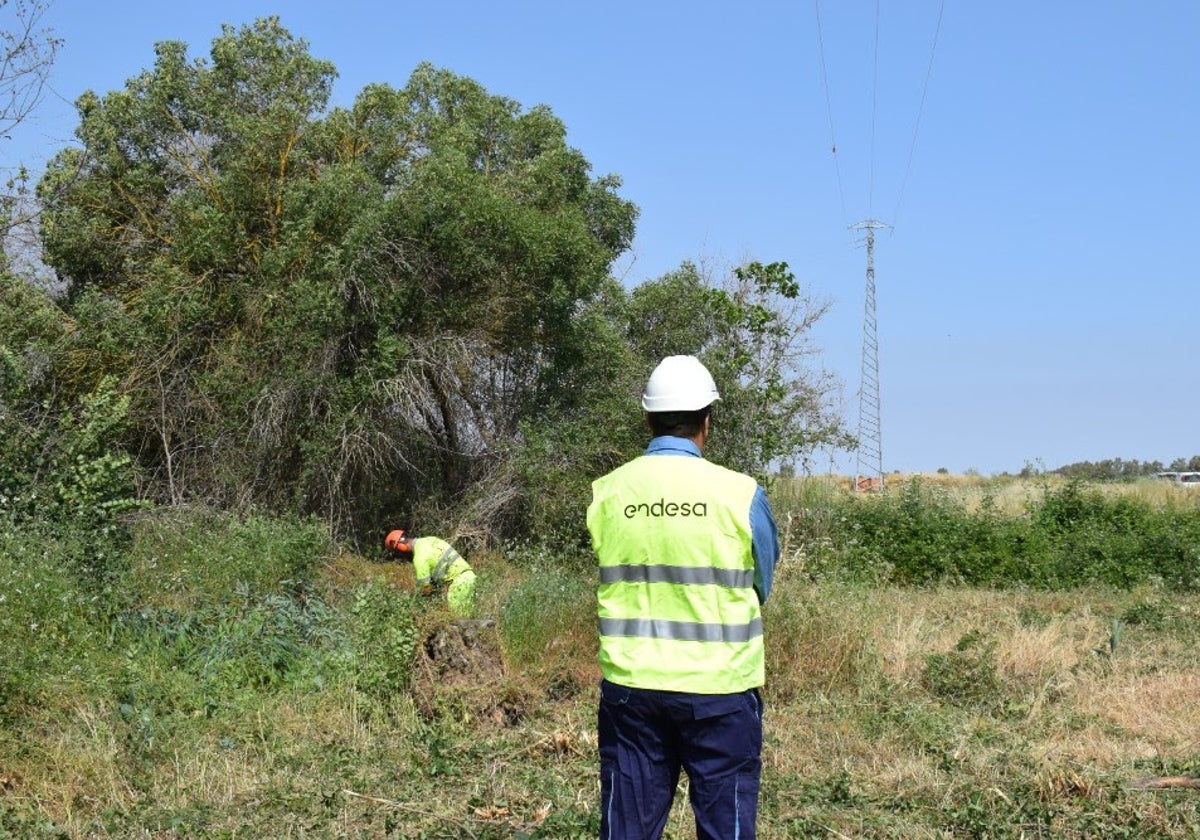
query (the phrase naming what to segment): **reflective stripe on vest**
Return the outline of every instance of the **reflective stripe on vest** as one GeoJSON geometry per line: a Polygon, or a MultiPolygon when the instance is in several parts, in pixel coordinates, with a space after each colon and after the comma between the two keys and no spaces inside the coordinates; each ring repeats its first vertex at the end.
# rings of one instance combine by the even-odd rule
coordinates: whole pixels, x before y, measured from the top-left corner
{"type": "Polygon", "coordinates": [[[731,588],[743,588],[752,587],[754,582],[754,570],[717,569],[708,567],[685,567],[665,565],[603,566],[600,571],[600,580],[602,584],[622,582],[693,584],[714,584],[731,588]]]}
{"type": "Polygon", "coordinates": [[[471,569],[469,565],[449,543],[437,537],[423,537],[413,540],[413,559],[414,573],[418,585],[423,586],[430,583],[453,579],[466,570],[471,569]]]}
{"type": "Polygon", "coordinates": [[[640,637],[705,642],[746,642],[753,638],[761,636],[763,631],[761,617],[743,625],[714,624],[646,619],[624,619],[602,618],[600,622],[600,633],[606,636],[640,637]]]}
{"type": "Polygon", "coordinates": [[[460,557],[454,548],[448,545],[434,569],[431,576],[433,581],[440,581],[444,578],[452,563],[460,557]]]}
{"type": "Polygon", "coordinates": [[[598,595],[601,672],[609,681],[634,687],[698,693],[731,693],[762,685],[764,673],[762,624],[754,580],[749,511],[757,486],[752,478],[692,456],[642,456],[595,481],[587,522],[600,567],[598,595]]]}

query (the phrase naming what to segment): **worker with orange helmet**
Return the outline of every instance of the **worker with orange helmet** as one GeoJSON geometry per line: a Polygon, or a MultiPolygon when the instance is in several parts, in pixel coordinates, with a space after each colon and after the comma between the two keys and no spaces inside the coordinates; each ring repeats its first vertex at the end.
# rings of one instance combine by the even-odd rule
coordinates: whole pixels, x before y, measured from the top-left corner
{"type": "Polygon", "coordinates": [[[385,548],[399,560],[412,561],[417,587],[425,595],[444,585],[448,607],[457,616],[467,618],[472,616],[474,609],[476,575],[469,564],[452,545],[438,537],[415,537],[403,529],[395,529],[388,533],[384,541],[385,548]]]}

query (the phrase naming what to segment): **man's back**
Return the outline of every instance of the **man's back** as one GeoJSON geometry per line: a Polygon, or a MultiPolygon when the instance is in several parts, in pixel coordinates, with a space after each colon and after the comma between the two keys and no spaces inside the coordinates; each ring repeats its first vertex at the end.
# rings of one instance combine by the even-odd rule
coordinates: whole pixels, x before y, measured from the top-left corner
{"type": "Polygon", "coordinates": [[[753,479],[695,457],[663,457],[651,454],[632,461],[594,482],[588,522],[600,568],[599,605],[601,670],[606,679],[625,686],[708,694],[737,692],[763,684],[762,626],[755,586],[749,510],[757,487],[753,479]]]}
{"type": "Polygon", "coordinates": [[[720,397],[710,373],[694,356],[674,356],[664,359],[651,375],[641,401],[653,437],[644,455],[595,480],[587,522],[599,564],[598,600],[602,680],[598,713],[602,836],[608,840],[657,840],[663,832],[681,769],[687,772],[698,840],[754,837],[761,766],[763,643],[760,603],[766,598],[778,549],[776,527],[764,494],[752,478],[702,460],[710,428],[711,405],[720,397]]]}

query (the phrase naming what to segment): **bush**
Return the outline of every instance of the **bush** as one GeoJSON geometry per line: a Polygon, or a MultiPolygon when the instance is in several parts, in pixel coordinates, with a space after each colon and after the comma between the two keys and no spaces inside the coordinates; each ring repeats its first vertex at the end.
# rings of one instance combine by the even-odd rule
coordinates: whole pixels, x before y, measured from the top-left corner
{"type": "Polygon", "coordinates": [[[376,579],[358,587],[351,595],[351,630],[355,667],[355,688],[367,697],[386,706],[410,689],[418,635],[415,617],[416,605],[411,594],[398,594],[376,579]]]}
{"type": "Polygon", "coordinates": [[[0,523],[21,526],[35,523],[52,526],[56,541],[73,544],[70,559],[97,584],[113,575],[109,565],[129,540],[121,515],[147,505],[136,498],[136,473],[131,459],[115,447],[115,441],[126,420],[129,402],[118,393],[114,379],[107,378],[73,405],[57,407],[33,385],[45,373],[34,370],[29,360],[0,344],[0,438],[5,444],[0,451],[0,523]]]}
{"type": "Polygon", "coordinates": [[[102,534],[115,529],[117,516],[125,511],[145,506],[136,499],[133,461],[113,445],[126,422],[130,400],[118,393],[115,380],[104,378],[95,390],[61,413],[39,399],[39,395],[28,386],[32,374],[26,363],[0,344],[0,431],[8,444],[0,454],[0,515],[14,521],[82,522],[102,534]]]}
{"type": "Polygon", "coordinates": [[[320,599],[310,596],[299,598],[277,593],[253,596],[243,583],[221,600],[188,612],[149,608],[138,611],[127,624],[140,646],[156,648],[167,666],[191,674],[215,697],[246,689],[269,690],[294,684],[300,676],[314,675],[316,684],[323,682],[319,660],[329,651],[339,651],[347,642],[336,615],[320,599]]]}
{"type": "Polygon", "coordinates": [[[1004,516],[987,497],[975,512],[943,490],[913,478],[894,493],[834,497],[825,538],[814,543],[812,565],[824,575],[868,582],[922,585],[941,583],[993,586],[1029,585],[1049,589],[1063,589],[1097,583],[1128,590],[1142,584],[1159,584],[1183,591],[1200,590],[1200,512],[1194,509],[1156,508],[1132,496],[1109,497],[1074,480],[1060,488],[1046,488],[1040,499],[1028,502],[1024,516],[1004,516]]]}

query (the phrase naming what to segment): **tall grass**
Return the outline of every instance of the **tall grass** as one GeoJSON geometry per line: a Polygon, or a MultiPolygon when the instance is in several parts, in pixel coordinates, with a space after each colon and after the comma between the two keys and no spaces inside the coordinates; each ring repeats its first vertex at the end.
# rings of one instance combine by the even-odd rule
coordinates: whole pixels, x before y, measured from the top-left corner
{"type": "Polygon", "coordinates": [[[102,593],[80,578],[77,569],[71,562],[71,550],[46,531],[32,527],[21,530],[0,527],[0,725],[20,715],[22,709],[54,697],[73,693],[106,670],[102,593]]]}
{"type": "MultiPolygon", "coordinates": [[[[439,601],[416,597],[408,565],[375,563],[335,550],[322,529],[308,524],[178,511],[143,517],[132,526],[130,547],[101,591],[36,531],[0,533],[0,683],[0,837],[169,839],[211,837],[586,838],[598,831],[594,568],[525,547],[475,557],[483,625],[455,626],[439,601]]],[[[1186,538],[1194,511],[1190,499],[1158,503],[1062,485],[1026,488],[1031,502],[1015,514],[954,498],[952,486],[894,487],[881,497],[857,497],[829,484],[772,493],[789,546],[764,611],[767,651],[766,734],[759,836],[763,838],[1193,837],[1200,818],[1192,793],[1154,789],[1156,778],[1199,776],[1200,596],[1156,574],[1078,585],[963,585],[965,562],[956,554],[905,586],[898,570],[921,569],[930,545],[978,558],[1015,556],[1000,533],[1086,550],[1099,533],[1138,542],[1149,524],[1164,543],[1186,538]],[[865,521],[890,539],[867,550],[865,521]],[[855,562],[880,557],[868,576],[855,562]]],[[[679,797],[668,823],[668,840],[694,838],[685,795],[679,797]]]]}

